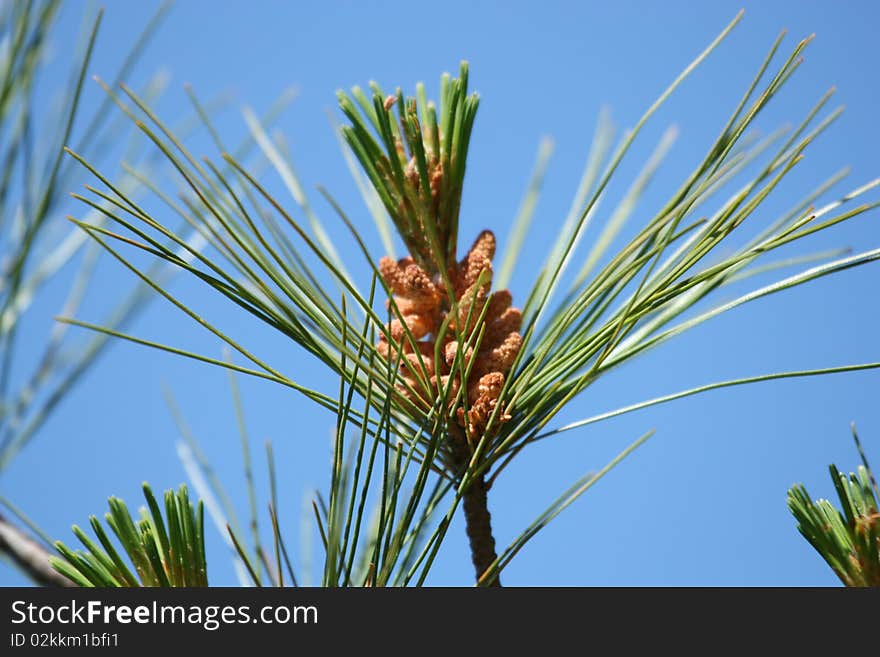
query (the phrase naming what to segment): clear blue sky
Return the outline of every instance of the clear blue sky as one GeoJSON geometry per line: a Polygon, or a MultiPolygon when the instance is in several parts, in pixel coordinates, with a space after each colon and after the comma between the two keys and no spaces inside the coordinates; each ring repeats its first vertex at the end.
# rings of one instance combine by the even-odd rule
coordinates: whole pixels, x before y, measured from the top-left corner
{"type": "MultiPolygon", "coordinates": [[[[519,204],[540,136],[552,135],[557,145],[524,259],[511,284],[515,297],[523,298],[533,274],[528,264],[544,254],[569,208],[600,106],[609,105],[617,127],[628,128],[685,65],[745,6],[745,20],[653,120],[620,173],[624,188],[667,125],[678,124],[680,138],[632,222],[644,221],[691,169],[726,119],[780,29],[790,30],[784,49],[815,31],[805,64],[759,124],[765,133],[787,121],[798,121],[826,89],[834,84],[847,113],[818,143],[761,217],[787,208],[827,176],[848,163],[853,173],[841,192],[879,175],[877,4],[870,2],[473,2],[212,2],[191,0],[178,2],[132,80],[136,85],[157,69],[167,69],[173,82],[158,107],[164,117],[179,117],[188,110],[182,84],[189,82],[203,98],[234,90],[236,102],[217,122],[231,143],[246,133],[238,106],[266,109],[282,90],[296,84],[301,94],[279,123],[307,185],[326,184],[358,221],[369,223],[326,118],[337,89],[377,79],[385,88],[435,82],[462,59],[470,60],[472,87],[481,94],[462,213],[463,236],[491,227],[503,239],[519,204]]],[[[507,585],[834,585],[837,580],[797,532],[785,504],[786,489],[801,480],[815,496],[832,496],[827,463],[851,470],[858,462],[847,425],[856,420],[870,455],[880,464],[880,372],[768,383],[723,391],[644,411],[560,437],[526,452],[494,486],[490,503],[502,547],[576,477],[602,466],[628,442],[652,427],[658,434],[533,541],[508,569],[507,585]]],[[[140,504],[140,481],[162,490],[186,480],[175,451],[176,433],[160,391],[168,383],[244,515],[246,499],[233,413],[224,372],[132,345],[118,343],[102,358],[32,444],[0,478],[0,493],[16,501],[53,536],[72,540],[68,527],[104,510],[109,494],[140,504]]],[[[879,267],[869,265],[742,308],[630,364],[571,404],[562,419],[571,420],[703,383],[767,372],[880,360],[879,267]]],[[[327,482],[331,418],[300,397],[267,382],[241,380],[260,482],[266,481],[260,445],[269,437],[275,446],[281,482],[283,522],[295,547],[304,493],[327,482]]],[[[335,383],[306,355],[235,312],[189,280],[178,280],[175,289],[246,343],[256,344],[297,380],[333,392],[335,383]]],[[[156,3],[113,2],[108,7],[92,69],[108,78],[156,3]]],[[[158,300],[130,330],[138,335],[218,355],[221,345],[164,302],[158,300]]],[[[880,246],[877,211],[810,241],[803,250],[848,246],[859,251],[880,246]]],[[[471,584],[471,572],[462,525],[454,526],[430,584],[471,584]]],[[[80,317],[98,321],[106,301],[130,284],[128,275],[108,261],[80,317]]],[[[208,548],[214,584],[235,583],[224,546],[212,530],[208,548]]],[[[64,4],[61,27],[75,32],[88,3],[64,4]]],[[[0,564],[0,585],[23,583],[18,573],[0,564]]],[[[24,337],[25,349],[35,349],[44,333],[35,330],[24,337]]],[[[62,29],[55,31],[59,58],[69,44],[62,29]]],[[[336,230],[343,253],[355,257],[342,230],[336,230]]],[[[330,222],[331,210],[313,194],[318,211],[330,222]]],[[[67,69],[56,61],[49,69],[62,82],[67,69]]],[[[94,103],[102,92],[90,84],[86,103],[94,103]]],[[[49,316],[57,309],[48,302],[36,309],[49,316]]]]}

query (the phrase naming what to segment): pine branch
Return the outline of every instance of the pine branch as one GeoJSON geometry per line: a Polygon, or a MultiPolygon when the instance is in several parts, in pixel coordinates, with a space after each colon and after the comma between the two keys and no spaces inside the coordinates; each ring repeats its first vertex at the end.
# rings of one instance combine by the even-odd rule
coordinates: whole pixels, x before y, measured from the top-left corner
{"type": "MultiPolygon", "coordinates": [[[[493,289],[494,234],[484,229],[462,261],[458,259],[458,224],[468,145],[479,97],[468,93],[466,65],[458,79],[443,77],[439,103],[428,103],[421,85],[411,98],[370,85],[371,97],[356,87],[338,99],[348,122],[339,132],[360,167],[384,245],[392,223],[409,253],[404,259],[378,258],[367,247],[363,232],[322,189],[373,273],[369,294],[363,294],[339,259],[284,150],[251,113],[245,117],[260,147],[294,198],[298,212],[272,196],[267,183],[221,147],[217,160],[197,158],[141,97],[128,89],[106,92],[176,170],[186,195],[181,203],[136,202],[83,155],[70,154],[103,185],[75,197],[102,217],[74,221],[90,238],[162,296],[245,359],[245,367],[71,319],[70,323],[289,386],[337,415],[330,495],[313,506],[326,554],[322,583],[326,586],[423,584],[461,502],[480,584],[494,583],[507,563],[535,534],[651,435],[640,437],[604,468],[577,481],[497,557],[486,493],[494,478],[527,447],[564,431],[656,404],[735,385],[878,368],[877,362],[780,372],[717,382],[637,403],[555,429],[551,424],[569,403],[635,357],[744,304],[880,259],[880,248],[843,257],[839,251],[780,261],[777,251],[880,207],[880,201],[861,199],[880,185],[879,178],[821,202],[843,176],[838,173],[798,200],[793,210],[769,223],[759,218],[810,145],[841,115],[839,109],[820,117],[833,92],[823,95],[793,130],[780,130],[764,140],[750,140],[755,121],[800,66],[806,38],[779,60],[780,36],[704,156],[664,204],[638,209],[676,133],[669,130],[601,226],[594,226],[600,201],[614,194],[624,159],[652,116],[739,22],[739,14],[666,88],[613,150],[607,121],[603,119],[570,213],[531,286],[519,293],[493,289]],[[187,273],[301,348],[341,379],[339,400],[293,380],[183,300],[142,266],[142,255],[187,273]],[[719,290],[757,274],[806,261],[816,265],[721,304],[719,290]],[[199,251],[165,222],[167,204],[206,241],[199,251]],[[367,499],[378,499],[373,522],[364,512],[367,499]],[[432,513],[447,500],[451,504],[435,525],[432,513]],[[625,223],[637,215],[646,219],[634,232],[625,223]]],[[[515,267],[538,196],[544,162],[541,157],[494,287],[515,267]]],[[[268,559],[250,561],[243,534],[229,533],[256,583],[268,559]]],[[[276,571],[283,547],[276,534],[276,571]]]]}

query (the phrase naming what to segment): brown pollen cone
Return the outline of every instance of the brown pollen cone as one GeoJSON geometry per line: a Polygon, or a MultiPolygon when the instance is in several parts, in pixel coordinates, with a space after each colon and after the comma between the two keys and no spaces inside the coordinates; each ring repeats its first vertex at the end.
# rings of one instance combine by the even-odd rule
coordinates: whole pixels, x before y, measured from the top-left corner
{"type": "MultiPolygon", "coordinates": [[[[432,407],[439,394],[438,386],[452,385],[448,398],[451,407],[462,384],[462,369],[470,368],[467,380],[467,405],[460,402],[453,408],[448,408],[471,442],[477,441],[484,435],[489,420],[496,408],[502,387],[522,344],[521,327],[522,315],[519,309],[512,307],[512,296],[507,289],[490,293],[492,281],[492,261],[497,243],[492,232],[485,229],[477,238],[464,258],[450,269],[448,275],[458,312],[451,318],[449,296],[442,281],[433,278],[409,257],[396,261],[385,256],[379,263],[380,274],[391,292],[400,316],[387,326],[390,340],[384,335],[376,347],[382,356],[394,359],[402,352],[399,392],[419,409],[426,410],[432,407]],[[457,338],[460,333],[466,343],[474,344],[479,320],[484,311],[485,330],[477,352],[470,346],[463,354],[457,338]],[[447,319],[449,324],[441,337],[436,334],[447,319]],[[435,354],[439,354],[439,362],[435,362],[435,354]],[[412,341],[407,335],[407,328],[412,336],[412,341]]],[[[502,408],[496,417],[495,428],[511,418],[502,408]]]]}

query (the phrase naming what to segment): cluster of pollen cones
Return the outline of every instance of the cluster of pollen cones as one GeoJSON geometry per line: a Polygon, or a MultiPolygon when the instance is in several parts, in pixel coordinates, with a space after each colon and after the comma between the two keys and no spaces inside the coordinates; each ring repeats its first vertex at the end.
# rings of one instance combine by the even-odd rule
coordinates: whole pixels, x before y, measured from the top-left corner
{"type": "MultiPolygon", "coordinates": [[[[384,335],[376,347],[382,357],[395,359],[402,353],[399,392],[420,408],[427,411],[452,382],[447,398],[450,408],[455,404],[455,420],[472,440],[482,437],[495,410],[502,387],[522,344],[520,310],[511,306],[512,296],[507,289],[490,293],[492,281],[492,265],[496,244],[493,232],[483,230],[463,259],[447,273],[457,303],[452,307],[446,286],[439,276],[432,277],[409,257],[397,261],[385,256],[379,263],[380,274],[391,291],[401,319],[393,319],[388,327],[390,342],[384,335]],[[466,398],[467,410],[461,400],[456,404],[462,384],[462,368],[467,372],[466,398]],[[474,347],[483,323],[485,328],[476,353],[474,347]],[[459,334],[468,351],[460,356],[459,334]],[[413,340],[406,335],[407,328],[413,340]]],[[[501,408],[496,416],[495,427],[508,420],[510,416],[501,408]]]]}

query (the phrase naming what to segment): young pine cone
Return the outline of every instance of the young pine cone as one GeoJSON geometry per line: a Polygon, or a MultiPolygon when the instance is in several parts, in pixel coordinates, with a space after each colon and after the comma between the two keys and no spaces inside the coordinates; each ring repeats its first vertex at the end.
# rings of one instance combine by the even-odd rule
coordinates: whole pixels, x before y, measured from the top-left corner
{"type": "MultiPolygon", "coordinates": [[[[467,386],[467,411],[461,402],[454,409],[455,422],[467,429],[468,438],[475,440],[482,436],[495,409],[505,380],[522,344],[521,327],[522,315],[519,309],[512,307],[512,296],[508,290],[500,290],[490,294],[492,279],[492,265],[496,244],[494,234],[487,230],[480,234],[464,258],[452,268],[448,275],[457,309],[442,336],[436,335],[451,311],[449,296],[442,281],[433,279],[409,257],[396,261],[386,256],[380,260],[379,271],[391,292],[400,317],[391,321],[387,328],[391,340],[383,336],[376,348],[382,356],[396,361],[398,353],[402,353],[400,372],[402,383],[397,387],[401,394],[423,411],[430,409],[438,396],[438,387],[451,386],[448,396],[450,410],[460,390],[462,369],[470,368],[467,386]],[[462,347],[457,340],[459,333],[471,345],[480,326],[478,321],[485,308],[485,330],[476,354],[472,346],[459,356],[462,347]]],[[[496,427],[510,417],[502,408],[496,417],[496,427]]]]}

